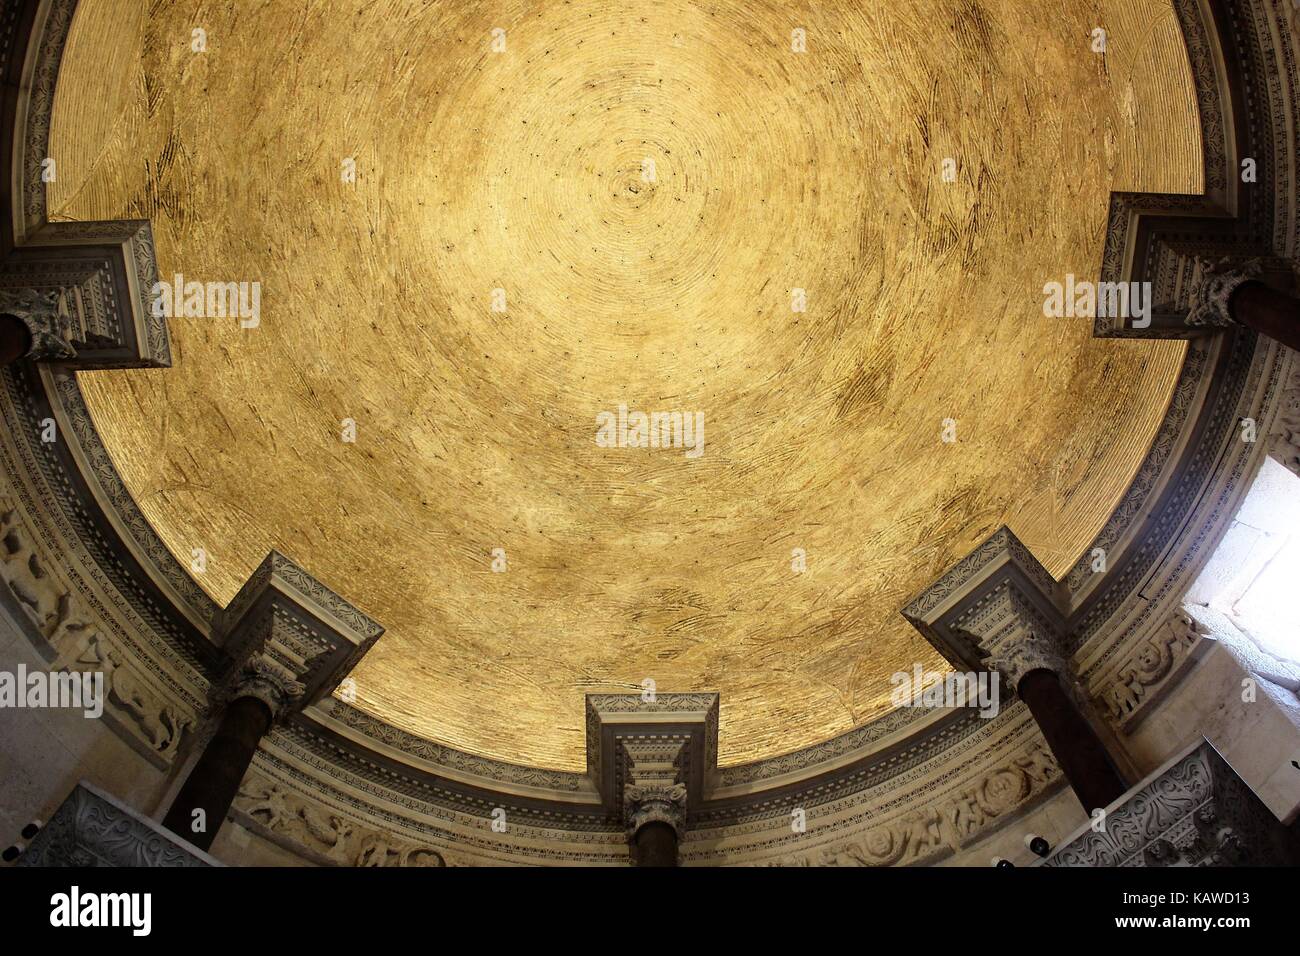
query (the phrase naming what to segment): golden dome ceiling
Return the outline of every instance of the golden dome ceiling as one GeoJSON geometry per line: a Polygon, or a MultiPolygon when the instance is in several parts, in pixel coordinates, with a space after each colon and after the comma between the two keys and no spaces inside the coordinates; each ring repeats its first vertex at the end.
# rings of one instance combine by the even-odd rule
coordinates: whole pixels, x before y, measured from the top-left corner
{"type": "Polygon", "coordinates": [[[1183,355],[1181,343],[1093,341],[1089,321],[1042,317],[1044,282],[1097,275],[1111,190],[1201,191],[1199,135],[1186,56],[1168,0],[936,0],[795,4],[751,0],[505,3],[333,0],[329,3],[97,0],[82,3],[62,66],[52,132],[52,219],[151,218],[163,277],[261,283],[261,325],[244,330],[236,319],[173,318],[174,369],[82,374],[87,401],[128,487],[171,550],[188,565],[195,547],[209,554],[201,585],[225,604],[270,548],[280,549],[389,628],[355,672],[359,706],[414,732],[492,757],[569,769],[583,766],[582,694],[608,689],[719,690],[721,762],[730,764],[787,751],[842,732],[888,709],[891,673],[940,659],[898,614],[904,602],[1005,521],[1058,576],[1080,555],[1129,483],[1164,413],[1183,355]],[[596,416],[619,408],[705,413],[705,452],[597,447],[596,416]],[[1089,49],[1096,25],[1110,32],[1104,59],[1089,49]],[[944,419],[957,420],[957,444],[940,441],[944,419]],[[793,29],[807,30],[807,53],[791,51],[793,29]],[[792,312],[792,289],[806,289],[807,311],[792,312]],[[960,164],[955,184],[940,177],[947,157],[960,164]],[[807,551],[807,573],[793,573],[793,550],[807,551]],[[356,421],[356,443],[341,441],[344,419],[356,421]],[[493,52],[493,28],[505,29],[505,52],[493,52]]]}

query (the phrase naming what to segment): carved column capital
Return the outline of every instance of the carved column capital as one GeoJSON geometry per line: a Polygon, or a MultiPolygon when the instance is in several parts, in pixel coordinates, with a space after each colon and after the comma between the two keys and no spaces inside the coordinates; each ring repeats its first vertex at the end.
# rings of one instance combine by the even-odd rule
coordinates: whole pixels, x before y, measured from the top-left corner
{"type": "Polygon", "coordinates": [[[1238,324],[1230,309],[1231,298],[1240,287],[1248,282],[1257,281],[1263,269],[1258,259],[1235,262],[1230,259],[1212,261],[1198,257],[1195,264],[1189,292],[1189,311],[1184,323],[1192,328],[1227,327],[1238,324]]]}
{"type": "Polygon", "coordinates": [[[626,788],[624,794],[628,839],[634,839],[637,831],[647,824],[654,822],[666,823],[675,830],[680,841],[685,832],[687,801],[687,792],[684,784],[633,785],[626,788]]]}
{"type": "Polygon", "coordinates": [[[1060,649],[1057,637],[1049,633],[1045,628],[1029,626],[1019,630],[1013,635],[1002,641],[985,659],[985,666],[998,673],[1007,686],[1015,689],[1025,675],[1037,669],[1045,669],[1069,679],[1069,667],[1060,649]]]}
{"type": "Polygon", "coordinates": [[[673,827],[680,840],[685,831],[688,795],[686,786],[682,781],[682,771],[689,745],[688,738],[680,736],[645,736],[620,740],[620,749],[624,762],[623,812],[629,840],[633,840],[640,828],[651,822],[663,822],[673,827]]]}
{"type": "Polygon", "coordinates": [[[1070,674],[1061,622],[1051,611],[1042,595],[1019,579],[1009,578],[996,582],[953,620],[953,632],[962,637],[982,666],[997,673],[1013,691],[1025,675],[1036,669],[1045,669],[1067,678],[1070,674]]]}
{"type": "Polygon", "coordinates": [[[0,288],[0,314],[13,317],[26,326],[32,344],[24,357],[40,360],[68,360],[77,355],[70,342],[70,323],[64,306],[63,294],[59,291],[40,291],[28,288],[0,288]]]}
{"type": "Polygon", "coordinates": [[[287,714],[298,708],[305,696],[306,686],[296,678],[295,671],[276,660],[273,656],[258,652],[249,658],[230,687],[230,698],[253,697],[266,704],[272,715],[272,720],[280,720],[287,714]]]}

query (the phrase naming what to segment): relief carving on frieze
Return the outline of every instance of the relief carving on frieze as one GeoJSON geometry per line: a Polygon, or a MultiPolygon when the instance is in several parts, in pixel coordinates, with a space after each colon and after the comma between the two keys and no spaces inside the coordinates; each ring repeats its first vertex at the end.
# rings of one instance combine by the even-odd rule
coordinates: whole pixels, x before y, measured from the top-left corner
{"type": "Polygon", "coordinates": [[[1137,644],[1122,661],[1097,698],[1098,703],[1114,725],[1127,731],[1142,718],[1144,705],[1155,699],[1157,690],[1190,659],[1192,650],[1209,631],[1180,608],[1149,636],[1137,644]]]}
{"type": "Polygon", "coordinates": [[[391,834],[348,819],[321,806],[315,805],[254,772],[246,776],[234,803],[235,810],[264,830],[281,839],[307,848],[335,865],[367,867],[454,866],[442,851],[396,838],[391,834]]]}
{"type": "Polygon", "coordinates": [[[858,836],[833,842],[803,853],[786,855],[767,864],[777,866],[894,866],[930,863],[971,845],[1000,820],[1019,813],[1025,804],[1045,792],[1062,777],[1059,767],[1042,739],[1037,737],[1024,749],[987,774],[932,803],[890,821],[869,828],[858,836]]]}
{"type": "Polygon", "coordinates": [[[1107,812],[1105,828],[1084,827],[1074,838],[1061,845],[1040,865],[1059,868],[1205,866],[1295,866],[1300,859],[1300,839],[1292,828],[1281,823],[1207,741],[1201,740],[1148,779],[1127,801],[1107,812]]]}
{"type": "Polygon", "coordinates": [[[51,671],[103,672],[107,699],[105,705],[152,753],[168,763],[175,754],[185,733],[193,727],[193,718],[162,699],[149,688],[129,662],[134,658],[113,642],[76,595],[59,581],[35,546],[35,539],[12,504],[0,497],[0,573],[19,606],[55,653],[51,671]]]}
{"type": "Polygon", "coordinates": [[[1281,391],[1278,413],[1268,437],[1268,451],[1271,456],[1295,474],[1300,475],[1300,355],[1291,353],[1290,373],[1281,391]]]}

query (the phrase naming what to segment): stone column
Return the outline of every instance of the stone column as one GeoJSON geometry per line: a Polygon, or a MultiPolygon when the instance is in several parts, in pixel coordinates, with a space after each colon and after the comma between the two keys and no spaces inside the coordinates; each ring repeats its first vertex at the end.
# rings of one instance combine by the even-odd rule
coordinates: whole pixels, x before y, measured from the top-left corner
{"type": "Polygon", "coordinates": [[[687,834],[689,808],[703,805],[717,767],[718,694],[712,693],[667,693],[647,696],[631,694],[596,694],[587,696],[588,773],[612,822],[622,822],[628,839],[631,863],[636,866],[667,867],[679,865],[679,846],[687,834]]]}
{"type": "Polygon", "coordinates": [[[686,824],[687,789],[681,781],[680,770],[685,744],[683,740],[624,740],[622,746],[626,759],[624,800],[625,816],[634,865],[640,867],[669,867],[678,865],[678,846],[686,824]]]}
{"type": "Polygon", "coordinates": [[[1084,809],[1090,811],[1107,806],[1125,793],[1127,787],[1100,738],[1084,716],[1077,698],[1069,690],[1071,679],[1066,661],[1058,654],[1051,634],[1027,629],[1010,642],[1000,645],[997,655],[991,655],[989,663],[1027,705],[1048,745],[1084,809]]]}
{"type": "Polygon", "coordinates": [[[1189,296],[1191,308],[1186,320],[1187,325],[1197,328],[1244,326],[1300,352],[1300,299],[1272,288],[1259,279],[1261,271],[1258,262],[1231,263],[1227,261],[1212,264],[1203,260],[1197,263],[1189,296]]]}
{"type": "Polygon", "coordinates": [[[1075,691],[1066,636],[1068,629],[1057,598],[1059,585],[1005,526],[903,609],[904,616],[959,670],[992,671],[1026,703],[1064,774],[1087,812],[1107,805],[1126,792],[1126,785],[1101,739],[1087,719],[1082,694],[1075,691]]]}
{"type": "MultiPolygon", "coordinates": [[[[268,693],[270,681],[263,677],[244,677],[236,688],[233,700],[225,707],[218,725],[165,816],[163,825],[202,850],[209,849],[237,794],[241,782],[256,753],[259,744],[277,717],[282,716],[302,698],[302,684],[287,677],[276,681],[275,692],[268,693]]],[[[253,665],[254,670],[268,668],[268,662],[258,658],[253,665]]]]}
{"type": "Polygon", "coordinates": [[[0,313],[0,366],[9,365],[25,356],[31,349],[33,342],[28,326],[15,315],[8,313],[0,313]]]}
{"type": "Polygon", "coordinates": [[[227,673],[212,693],[215,728],[164,818],[164,826],[201,849],[208,850],[222,825],[260,743],[274,725],[329,694],[382,633],[382,628],[277,552],[272,552],[216,621],[214,638],[228,655],[227,673]]]}

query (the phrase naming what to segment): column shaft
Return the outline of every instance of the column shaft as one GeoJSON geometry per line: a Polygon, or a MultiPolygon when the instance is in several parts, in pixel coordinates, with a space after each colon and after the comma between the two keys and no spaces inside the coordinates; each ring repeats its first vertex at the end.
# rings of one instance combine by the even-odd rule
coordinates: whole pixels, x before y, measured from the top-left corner
{"type": "Polygon", "coordinates": [[[0,367],[9,365],[26,355],[32,346],[32,337],[25,323],[12,315],[4,314],[0,316],[0,367]]]}
{"type": "Polygon", "coordinates": [[[671,825],[657,820],[642,825],[635,833],[635,858],[637,867],[674,867],[678,865],[678,842],[677,833],[671,825]]]}
{"type": "Polygon", "coordinates": [[[165,827],[201,849],[209,849],[238,791],[239,785],[255,754],[260,741],[272,724],[272,713],[265,703],[253,697],[239,697],[229,704],[213,737],[194,766],[163,821],[165,827]],[[193,832],[193,812],[201,808],[205,814],[205,831],[193,832]]]}
{"type": "Polygon", "coordinates": [[[1241,285],[1232,295],[1228,308],[1234,320],[1293,349],[1300,351],[1300,300],[1273,289],[1261,282],[1253,281],[1241,285]]]}
{"type": "Polygon", "coordinates": [[[1030,671],[1022,677],[1016,692],[1027,704],[1051,750],[1086,812],[1107,806],[1127,790],[1125,783],[1109,757],[1104,745],[1065,690],[1060,678],[1054,671],[1040,668],[1030,671]]]}

